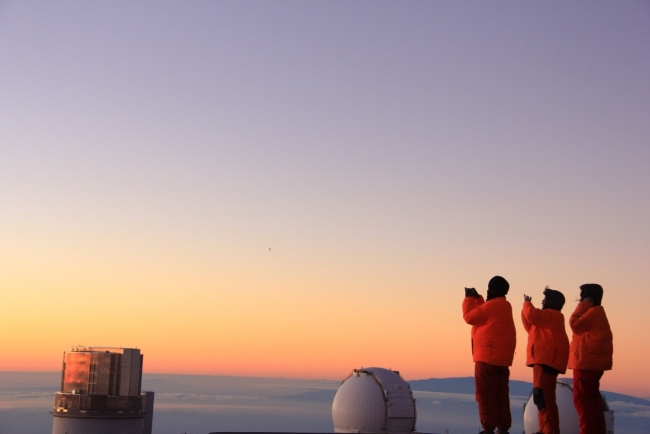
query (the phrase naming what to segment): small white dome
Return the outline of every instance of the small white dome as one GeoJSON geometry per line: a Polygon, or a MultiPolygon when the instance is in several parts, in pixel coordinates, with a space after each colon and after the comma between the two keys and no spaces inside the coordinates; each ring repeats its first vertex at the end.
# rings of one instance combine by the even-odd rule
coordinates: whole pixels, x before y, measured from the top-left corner
{"type": "MultiPolygon", "coordinates": [[[[571,385],[559,380],[556,384],[556,401],[558,409],[560,424],[560,432],[563,434],[576,434],[580,433],[578,416],[573,403],[573,390],[571,385]]],[[[531,434],[539,431],[538,418],[538,410],[533,401],[532,393],[525,405],[523,418],[525,434],[531,434]]],[[[614,425],[614,414],[610,410],[605,400],[603,406],[605,411],[606,431],[608,434],[613,433],[614,425]]]]}
{"type": "Polygon", "coordinates": [[[410,433],[415,430],[416,414],[415,402],[409,385],[400,376],[398,372],[382,368],[364,368],[354,371],[343,383],[338,390],[333,402],[332,413],[335,433],[410,433]]]}

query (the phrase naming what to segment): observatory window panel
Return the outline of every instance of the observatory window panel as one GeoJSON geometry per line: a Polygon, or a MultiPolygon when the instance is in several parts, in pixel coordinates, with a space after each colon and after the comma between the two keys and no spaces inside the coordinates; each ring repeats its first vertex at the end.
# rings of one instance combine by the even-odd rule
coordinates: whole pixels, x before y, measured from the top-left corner
{"type": "Polygon", "coordinates": [[[63,392],[72,392],[73,390],[84,391],[88,390],[88,386],[90,365],[90,354],[86,353],[73,353],[66,353],[66,359],[63,392]]]}

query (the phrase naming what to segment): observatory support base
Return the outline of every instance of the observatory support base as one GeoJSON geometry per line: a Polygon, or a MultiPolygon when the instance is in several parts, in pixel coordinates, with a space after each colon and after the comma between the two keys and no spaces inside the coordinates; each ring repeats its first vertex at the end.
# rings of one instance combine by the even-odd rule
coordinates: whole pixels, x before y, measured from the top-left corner
{"type": "Polygon", "coordinates": [[[144,417],[134,418],[96,418],[86,417],[82,418],[64,417],[59,417],[55,416],[53,422],[53,427],[52,434],[143,434],[144,417]]]}

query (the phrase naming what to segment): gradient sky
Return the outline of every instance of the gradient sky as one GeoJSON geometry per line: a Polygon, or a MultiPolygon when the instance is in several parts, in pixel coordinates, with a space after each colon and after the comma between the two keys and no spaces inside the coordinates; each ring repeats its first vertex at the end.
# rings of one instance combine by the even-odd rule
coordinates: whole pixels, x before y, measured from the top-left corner
{"type": "Polygon", "coordinates": [[[472,375],[469,328],[461,318],[462,287],[475,286],[482,294],[493,274],[507,277],[518,330],[518,346],[511,377],[530,381],[533,372],[524,366],[526,336],[518,316],[526,292],[538,307],[546,284],[566,294],[565,317],[573,311],[581,283],[598,282],[605,288],[604,304],[615,335],[614,370],[604,376],[603,389],[650,397],[650,316],[650,1],[503,2],[245,1],[185,2],[4,2],[0,3],[0,295],[0,370],[60,370],[61,354],[73,345],[138,346],[145,355],[145,371],[339,379],[361,365],[399,369],[406,379],[472,375]]]}

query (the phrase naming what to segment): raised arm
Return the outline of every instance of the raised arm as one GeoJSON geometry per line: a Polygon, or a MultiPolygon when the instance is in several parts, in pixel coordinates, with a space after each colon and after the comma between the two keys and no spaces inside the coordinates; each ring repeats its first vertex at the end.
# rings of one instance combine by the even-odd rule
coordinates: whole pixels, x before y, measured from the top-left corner
{"type": "Polygon", "coordinates": [[[522,309],[521,316],[522,322],[526,332],[529,332],[532,325],[528,320],[526,317],[525,313],[526,309],[526,305],[528,304],[532,305],[533,304],[529,301],[525,301],[524,304],[524,308],[522,309]]]}
{"type": "Polygon", "coordinates": [[[470,297],[464,297],[462,308],[463,308],[463,317],[466,323],[472,325],[484,325],[487,321],[487,314],[485,310],[485,302],[483,297],[479,296],[478,298],[470,297]]]}
{"type": "Polygon", "coordinates": [[[540,327],[552,327],[552,318],[549,311],[545,311],[540,309],[535,308],[531,301],[525,301],[524,306],[522,312],[522,320],[525,319],[530,325],[534,325],[540,327]]]}

